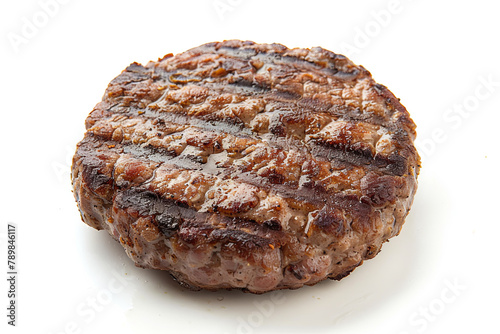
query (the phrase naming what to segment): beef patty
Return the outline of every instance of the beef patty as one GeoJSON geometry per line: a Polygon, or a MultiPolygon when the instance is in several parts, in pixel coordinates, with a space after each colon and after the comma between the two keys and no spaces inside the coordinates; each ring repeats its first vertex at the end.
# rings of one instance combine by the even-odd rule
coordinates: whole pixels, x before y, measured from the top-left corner
{"type": "Polygon", "coordinates": [[[140,267],[166,270],[183,285],[198,289],[238,288],[255,293],[314,284],[326,278],[341,280],[366,259],[374,258],[386,240],[398,234],[410,209],[417,186],[420,159],[414,146],[415,126],[407,111],[385,86],[375,83],[369,72],[343,56],[318,47],[310,49],[289,49],[279,44],[262,44],[234,40],[207,44],[174,56],[170,54],[145,66],[134,62],[109,84],[102,100],[89,115],[85,123],[87,131],[73,158],[72,177],[74,193],[83,221],[92,227],[105,230],[124,247],[128,256],[140,267]]]}

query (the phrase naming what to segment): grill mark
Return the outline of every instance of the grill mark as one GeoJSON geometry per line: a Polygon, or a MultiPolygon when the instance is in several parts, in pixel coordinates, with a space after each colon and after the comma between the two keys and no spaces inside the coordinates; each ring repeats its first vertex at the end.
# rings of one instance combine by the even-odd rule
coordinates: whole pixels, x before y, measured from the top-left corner
{"type": "MultiPolygon", "coordinates": [[[[156,146],[148,145],[146,148],[144,144],[137,145],[130,142],[121,142],[124,148],[124,152],[136,155],[140,155],[156,162],[163,162],[175,159],[182,166],[192,169],[199,169],[199,165],[204,161],[200,160],[196,161],[184,156],[179,157],[180,153],[176,154],[176,152],[160,146],[156,146]]],[[[299,140],[295,140],[288,138],[281,138],[270,136],[264,136],[263,140],[256,138],[250,138],[255,140],[257,143],[253,145],[264,145],[269,149],[275,148],[281,152],[294,151],[299,155],[298,161],[315,159],[320,158],[320,160],[327,161],[328,158],[333,166],[338,165],[336,161],[331,161],[333,157],[329,155],[328,151],[323,150],[315,154],[314,150],[312,150],[313,154],[311,155],[308,148],[299,140]]],[[[111,139],[107,136],[103,135],[102,138],[107,140],[111,139]]],[[[236,139],[248,138],[235,135],[236,139]]],[[[152,128],[153,131],[161,131],[161,128],[156,129],[152,128]]],[[[347,158],[341,161],[350,163],[347,158]]],[[[219,150],[223,150],[222,146],[219,150]]],[[[378,167],[382,166],[380,163],[378,167]]],[[[277,182],[270,182],[274,184],[277,182]]],[[[272,175],[268,178],[271,179],[272,175]]]]}
{"type": "MultiPolygon", "coordinates": [[[[208,77],[192,77],[187,69],[178,69],[168,72],[163,69],[155,68],[153,71],[142,68],[141,76],[145,72],[152,76],[144,78],[138,81],[147,80],[160,72],[162,79],[171,81],[169,78],[173,75],[181,76],[189,79],[182,81],[175,80],[176,84],[183,86],[194,80],[200,86],[208,88],[217,93],[225,93],[238,94],[246,96],[258,96],[265,101],[278,103],[279,108],[304,109],[313,112],[328,112],[331,116],[342,120],[351,121],[362,121],[374,125],[382,126],[391,131],[395,131],[399,128],[392,119],[387,117],[381,118],[381,116],[362,113],[356,108],[344,105],[343,106],[331,105],[326,108],[315,102],[318,99],[309,98],[305,99],[301,96],[292,92],[285,91],[258,83],[255,80],[251,81],[243,77],[236,77],[229,82],[225,79],[218,80],[208,77]]],[[[388,93],[382,89],[380,85],[373,88],[385,98],[388,93]]],[[[167,90],[159,99],[150,103],[159,103],[166,97],[167,90]]],[[[400,104],[396,99],[392,99],[390,102],[400,104]]],[[[287,56],[290,59],[295,57],[287,56]]]]}
{"type": "MultiPolygon", "coordinates": [[[[248,48],[224,45],[217,50],[213,47],[201,49],[205,52],[209,51],[213,54],[223,55],[229,58],[238,59],[255,60],[259,60],[277,65],[281,65],[289,67],[293,66],[298,69],[315,72],[317,74],[332,76],[336,77],[342,80],[353,80],[359,76],[361,72],[356,67],[350,72],[342,71],[336,67],[335,60],[342,59],[344,61],[345,57],[330,52],[330,58],[328,58],[328,66],[323,66],[316,62],[310,61],[286,54],[289,52],[284,48],[281,50],[286,52],[285,53],[274,50],[270,52],[266,51],[258,51],[248,48]]],[[[326,50],[321,49],[322,52],[326,52],[326,50]]]]}
{"type": "MultiPolygon", "coordinates": [[[[231,119],[223,118],[216,118],[212,115],[209,119],[204,119],[194,116],[190,116],[184,113],[163,112],[151,109],[144,109],[131,106],[126,108],[127,112],[119,112],[124,107],[115,104],[108,110],[115,110],[114,113],[109,115],[107,120],[117,115],[124,117],[143,118],[154,120],[156,119],[181,125],[186,124],[202,129],[217,132],[222,132],[235,135],[240,134],[259,140],[259,135],[243,124],[231,119]]],[[[273,115],[278,113],[285,117],[301,117],[305,118],[322,113],[328,114],[332,118],[332,122],[336,120],[357,123],[362,122],[371,125],[379,126],[392,133],[402,132],[394,122],[388,122],[376,116],[367,119],[361,115],[358,117],[351,116],[341,113],[336,113],[331,110],[322,111],[309,108],[303,105],[298,106],[294,103],[283,103],[273,98],[273,94],[263,97],[267,105],[273,105],[273,115]]],[[[159,103],[161,99],[151,103],[159,103]]]]}
{"type": "Polygon", "coordinates": [[[346,145],[332,145],[319,141],[310,144],[313,156],[322,157],[329,161],[334,160],[345,162],[352,166],[362,166],[370,170],[383,172],[385,174],[397,176],[402,176],[408,171],[407,163],[403,157],[395,154],[388,156],[377,154],[374,155],[368,148],[353,148],[346,145]]]}
{"type": "MultiPolygon", "coordinates": [[[[288,151],[293,150],[303,155],[312,156],[313,158],[331,162],[335,165],[340,162],[348,164],[350,166],[363,166],[371,170],[380,172],[385,174],[401,176],[407,172],[405,159],[401,156],[395,155],[387,156],[380,154],[373,155],[370,149],[356,148],[351,148],[355,143],[350,143],[350,148],[346,145],[330,145],[319,140],[310,141],[306,143],[300,140],[289,137],[283,137],[268,135],[257,135],[248,128],[227,122],[214,120],[208,121],[178,113],[169,113],[153,111],[148,110],[145,114],[138,115],[135,110],[141,111],[141,109],[130,108],[131,112],[125,114],[129,117],[133,117],[139,119],[148,119],[152,121],[159,120],[166,122],[177,124],[181,126],[186,125],[197,129],[214,133],[226,133],[242,139],[251,139],[264,144],[270,147],[275,147],[282,151],[288,151]]],[[[172,152],[160,148],[150,153],[154,159],[151,160],[158,162],[163,161],[160,155],[165,154],[171,156],[176,155],[172,152]]],[[[158,131],[162,131],[161,122],[158,125],[158,131]]],[[[134,153],[133,149],[129,149],[129,153],[134,153]]],[[[120,117],[126,115],[119,113],[120,117]]],[[[280,113],[288,114],[286,111],[280,113]]],[[[110,138],[104,137],[107,141],[110,138]]]]}
{"type": "MultiPolygon", "coordinates": [[[[274,64],[290,68],[292,64],[302,64],[304,70],[323,76],[334,77],[338,76],[339,82],[356,78],[360,79],[366,77],[371,78],[369,72],[355,66],[343,56],[321,48],[313,48],[314,53],[322,55],[316,62],[306,60],[289,54],[292,50],[288,50],[282,45],[272,45],[265,51],[252,49],[255,43],[245,42],[243,46],[239,45],[231,45],[227,43],[210,43],[190,50],[186,52],[195,55],[200,55],[205,52],[222,57],[224,63],[224,57],[238,61],[242,59],[253,60],[259,59],[264,60],[266,64],[274,64]],[[336,68],[339,64],[343,67],[347,64],[354,69],[350,72],[342,71],[336,68]],[[225,53],[220,50],[230,50],[231,52],[225,53]],[[276,50],[277,46],[281,47],[281,51],[276,50]],[[255,56],[247,57],[247,53],[255,56]]],[[[210,77],[196,77],[196,81],[201,80],[197,83],[201,86],[224,89],[231,87],[229,92],[233,92],[235,88],[239,87],[239,93],[249,93],[253,95],[271,88],[242,77],[235,77],[233,82],[222,79],[218,87],[218,80],[210,77]]],[[[190,76],[190,69],[177,68],[173,71],[168,71],[160,67],[143,67],[138,64],[131,64],[131,71],[143,75],[145,71],[154,79],[159,76],[166,80],[173,74],[190,76]]],[[[374,83],[372,87],[388,103],[387,108],[392,110],[404,108],[399,102],[384,86],[374,83]]],[[[353,108],[348,108],[336,116],[349,120],[363,120],[369,123],[372,119],[375,125],[387,125],[383,122],[391,121],[391,119],[380,120],[373,114],[369,118],[347,112],[353,108]]],[[[278,100],[289,92],[278,91],[278,100]]],[[[337,110],[331,110],[334,117],[337,110]]],[[[389,130],[396,130],[396,125],[389,130]]],[[[246,70],[243,74],[250,73],[246,70]]],[[[256,71],[251,71],[252,76],[256,71]]]]}
{"type": "MultiPolygon", "coordinates": [[[[131,188],[116,188],[116,195],[114,199],[115,205],[122,209],[131,209],[130,214],[142,216],[153,216],[161,232],[166,235],[171,236],[179,230],[186,223],[194,223],[200,227],[214,228],[207,223],[212,213],[198,211],[193,207],[188,206],[182,202],[169,199],[161,195],[156,191],[150,189],[146,181],[142,186],[138,185],[131,188]]],[[[370,207],[361,202],[358,197],[351,194],[338,193],[331,195],[325,194],[323,189],[319,187],[292,189],[279,185],[272,187],[274,191],[284,199],[291,198],[302,202],[306,206],[313,206],[318,208],[328,206],[335,210],[341,210],[349,213],[361,228],[369,223],[369,216],[365,213],[370,207]]],[[[230,229],[246,228],[244,233],[248,233],[248,224],[255,226],[262,225],[260,228],[269,233],[281,232],[281,228],[266,221],[256,221],[248,218],[232,217],[221,215],[221,226],[228,225],[230,229]]],[[[235,181],[251,184],[263,189],[270,189],[261,185],[255,177],[248,174],[243,173],[234,177],[235,181]]],[[[220,237],[212,240],[217,241],[223,240],[222,236],[235,235],[230,232],[220,232],[220,237]]]]}
{"type": "Polygon", "coordinates": [[[164,112],[160,112],[149,109],[144,109],[133,107],[129,107],[127,112],[116,112],[108,117],[110,120],[114,115],[118,115],[126,117],[130,119],[134,118],[141,119],[158,120],[156,121],[174,123],[180,125],[188,125],[203,130],[214,132],[220,132],[235,135],[239,135],[246,138],[249,138],[253,136],[251,129],[244,127],[243,124],[225,119],[216,119],[214,118],[207,120],[187,115],[182,113],[164,112]]]}
{"type": "MultiPolygon", "coordinates": [[[[232,89],[239,89],[243,91],[250,90],[252,94],[257,95],[255,94],[260,94],[267,93],[271,91],[271,87],[266,85],[260,84],[257,82],[248,80],[242,77],[237,77],[234,81],[229,83],[229,87],[232,89]]],[[[225,89],[226,85],[217,85],[216,86],[217,82],[213,82],[213,88],[225,89]]]]}
{"type": "Polygon", "coordinates": [[[296,188],[286,184],[273,184],[269,179],[260,176],[253,172],[241,172],[235,166],[231,166],[223,168],[214,168],[195,160],[192,160],[186,157],[180,156],[175,157],[157,154],[155,149],[150,147],[142,147],[125,145],[123,148],[123,153],[130,154],[159,163],[167,163],[180,170],[198,171],[208,175],[214,176],[220,179],[230,178],[235,181],[248,184],[264,190],[268,192],[271,191],[284,198],[289,198],[315,205],[322,205],[332,202],[332,196],[337,194],[326,193],[322,187],[316,185],[314,182],[308,186],[300,186],[296,188]]]}
{"type": "MultiPolygon", "coordinates": [[[[329,112],[333,116],[346,118],[355,120],[361,118],[367,122],[373,119],[375,125],[387,125],[388,118],[381,121],[375,115],[359,114],[359,110],[348,106],[329,105],[326,109],[317,103],[318,99],[306,98],[314,103],[304,103],[306,100],[302,95],[276,87],[272,87],[263,83],[256,82],[255,80],[250,81],[244,77],[238,76],[234,76],[230,81],[220,79],[218,80],[207,77],[196,77],[197,85],[211,89],[211,91],[219,94],[224,93],[236,94],[251,97],[257,96],[265,101],[281,103],[280,107],[287,107],[297,109],[308,109],[312,111],[329,112]]],[[[184,85],[189,83],[187,79],[185,82],[174,81],[178,85],[184,85]]],[[[163,75],[168,77],[172,72],[167,72],[163,75]]],[[[158,100],[153,103],[159,103],[164,97],[164,96],[158,100]]],[[[188,71],[186,71],[185,78],[189,77],[188,71]]],[[[181,71],[179,70],[175,74],[181,75],[181,71]]]]}
{"type": "Polygon", "coordinates": [[[151,117],[147,114],[142,116],[152,119],[159,119],[180,125],[184,124],[188,124],[193,127],[204,130],[214,132],[221,132],[233,135],[238,135],[247,138],[254,138],[251,129],[244,127],[244,125],[240,123],[236,123],[226,119],[221,119],[211,118],[210,120],[206,120],[182,114],[175,113],[155,112],[153,110],[151,117]]]}
{"type": "MultiPolygon", "coordinates": [[[[255,80],[250,81],[244,77],[234,77],[229,82],[225,79],[220,79],[220,85],[217,79],[206,77],[197,77],[193,80],[197,81],[199,85],[223,92],[233,93],[236,91],[240,94],[250,96],[261,95],[262,98],[281,102],[292,101],[300,102],[302,96],[289,91],[285,91],[257,83],[255,80]],[[266,96],[262,96],[263,93],[270,93],[266,96]]],[[[260,52],[254,57],[247,58],[250,60],[262,60],[267,64],[272,63],[290,68],[289,64],[303,64],[302,69],[308,71],[312,71],[321,76],[338,77],[339,80],[351,80],[367,74],[355,68],[352,72],[345,72],[335,68],[325,67],[309,61],[292,56],[274,53],[260,52]],[[286,61],[276,62],[277,58],[286,61]]],[[[171,81],[170,77],[175,74],[184,76],[189,79],[190,71],[186,69],[177,69],[174,71],[168,72],[160,67],[161,76],[165,79],[171,81]]],[[[199,48],[205,52],[209,49],[213,55],[223,55],[230,59],[241,60],[239,57],[232,57],[227,54],[216,51],[214,47],[207,48],[203,46],[199,48]]],[[[224,46],[220,49],[226,49],[237,50],[236,52],[241,53],[241,50],[248,50],[255,51],[252,49],[237,49],[237,47],[224,46]]],[[[356,115],[349,116],[349,111],[353,109],[348,107],[344,110],[343,115],[355,120],[356,115]]],[[[372,117],[376,122],[376,117],[370,115],[370,118],[363,120],[368,122],[372,117]]],[[[181,82],[175,80],[175,83],[186,84],[190,81],[181,82]]],[[[345,57],[331,53],[335,56],[337,56],[341,59],[345,59],[345,57]]],[[[380,121],[373,124],[384,125],[380,121]]],[[[331,64],[332,59],[330,59],[329,66],[336,66],[331,64]]],[[[380,88],[376,87],[377,92],[380,92],[380,88]]],[[[387,122],[387,119],[383,121],[387,122]]]]}
{"type": "MultiPolygon", "coordinates": [[[[357,122],[364,122],[368,124],[373,125],[379,126],[384,128],[390,132],[394,132],[398,130],[398,127],[396,123],[385,118],[375,115],[369,115],[369,117],[365,114],[360,114],[358,115],[341,112],[337,112],[336,110],[329,110],[331,117],[337,117],[338,119],[343,121],[356,123],[357,122]]],[[[340,109],[345,111],[347,109],[340,109]]]]}
{"type": "Polygon", "coordinates": [[[151,70],[137,63],[132,63],[126,68],[122,74],[111,81],[110,84],[119,84],[133,82],[137,82],[144,81],[150,79],[152,74],[151,70]]]}
{"type": "MultiPolygon", "coordinates": [[[[246,218],[221,215],[215,226],[209,223],[211,221],[210,217],[216,213],[201,212],[180,202],[166,198],[154,191],[141,187],[135,187],[131,189],[119,190],[114,201],[116,206],[121,209],[129,209],[129,214],[144,216],[153,216],[161,232],[167,235],[171,236],[183,229],[193,227],[199,232],[187,231],[182,239],[188,243],[229,241],[234,242],[256,237],[262,238],[264,233],[278,246],[285,241],[285,235],[281,228],[266,221],[257,221],[246,218]],[[214,235],[210,234],[215,230],[219,231],[214,235]],[[203,230],[209,234],[198,233],[203,230]],[[198,238],[206,238],[199,241],[198,238]]],[[[356,224],[356,229],[364,229],[369,228],[372,208],[367,204],[362,202],[355,196],[347,194],[336,194],[328,199],[323,196],[322,201],[310,198],[301,199],[307,204],[311,204],[317,207],[327,207],[336,212],[343,212],[349,216],[352,222],[356,224]]],[[[323,226],[319,228],[329,228],[328,224],[323,226]]],[[[268,245],[268,241],[262,245],[268,245]]]]}
{"type": "MultiPolygon", "coordinates": [[[[285,200],[288,198],[302,201],[304,206],[311,206],[319,208],[327,205],[340,210],[347,212],[356,219],[358,225],[362,228],[369,223],[364,221],[363,215],[360,210],[366,211],[366,204],[361,202],[359,197],[351,194],[337,193],[332,195],[324,193],[324,189],[319,186],[315,185],[308,187],[301,187],[298,189],[292,189],[288,187],[280,185],[274,185],[272,189],[285,200]],[[363,205],[363,207],[358,206],[363,205]]],[[[249,173],[242,173],[233,178],[237,182],[241,182],[251,184],[263,189],[271,189],[265,181],[261,178],[257,178],[249,173]]],[[[96,150],[95,141],[82,143],[81,150],[86,151],[89,155],[97,157],[100,153],[94,150],[86,150],[85,146],[90,145],[96,150]]],[[[174,225],[168,223],[165,227],[166,233],[172,233],[180,222],[176,221],[174,225]]],[[[121,147],[115,147],[115,152],[124,153],[121,147]]],[[[150,180],[144,182],[142,187],[147,186],[150,180]]],[[[180,201],[175,204],[184,207],[180,201]]],[[[135,186],[135,189],[142,189],[141,186],[135,186]]],[[[103,144],[105,150],[109,143],[103,144]]],[[[271,226],[267,226],[271,229],[277,229],[271,226]]],[[[226,173],[232,170],[227,168],[226,173]]],[[[189,170],[189,168],[180,168],[185,169],[189,170]]],[[[155,169],[152,174],[156,173],[155,169]]],[[[170,165],[173,162],[169,161],[170,165]]]]}
{"type": "Polygon", "coordinates": [[[153,191],[137,187],[117,192],[114,203],[119,209],[126,210],[131,214],[144,217],[152,216],[161,233],[169,237],[177,234],[181,240],[190,244],[204,243],[221,243],[225,245],[232,243],[238,244],[247,256],[252,251],[269,250],[269,243],[274,243],[278,246],[286,241],[285,233],[273,227],[253,220],[235,217],[222,216],[215,226],[210,223],[210,218],[214,213],[200,212],[164,197],[153,191]]]}
{"type": "Polygon", "coordinates": [[[235,181],[249,184],[268,191],[273,190],[279,195],[288,198],[292,198],[303,201],[307,201],[316,204],[321,203],[321,200],[315,200],[315,191],[308,188],[304,187],[298,189],[286,184],[279,184],[273,183],[272,177],[264,177],[260,176],[254,172],[243,172],[233,165],[220,168],[186,156],[176,156],[172,154],[161,154],[156,147],[143,147],[130,144],[125,144],[123,147],[123,153],[136,156],[159,163],[166,163],[171,164],[181,170],[186,170],[197,171],[214,176],[220,179],[230,178],[235,181]]]}
{"type": "MultiPolygon", "coordinates": [[[[272,184],[269,180],[254,173],[241,172],[234,166],[222,168],[214,168],[214,167],[189,158],[184,156],[176,156],[172,154],[161,154],[161,150],[156,147],[144,147],[135,145],[131,144],[122,144],[112,149],[119,154],[129,154],[142,159],[156,162],[161,164],[166,163],[174,166],[179,170],[198,171],[208,175],[214,176],[220,179],[230,178],[237,182],[245,183],[268,191],[273,191],[284,198],[290,198],[308,203],[314,205],[321,205],[330,200],[331,194],[322,194],[323,189],[316,186],[293,188],[287,185],[279,184],[272,184]]],[[[113,142],[109,141],[101,145],[106,148],[113,142]]],[[[91,143],[85,143],[80,147],[83,149],[91,143]]],[[[89,155],[98,155],[98,152],[92,153],[89,150],[89,155]]]]}
{"type": "Polygon", "coordinates": [[[275,63],[282,65],[288,65],[292,64],[296,68],[303,70],[315,72],[317,74],[331,76],[335,77],[342,80],[353,80],[359,77],[360,71],[356,69],[350,72],[343,71],[335,67],[337,65],[331,62],[335,59],[328,59],[327,66],[323,66],[317,63],[309,61],[292,56],[284,55],[279,57],[275,58],[275,63]]]}

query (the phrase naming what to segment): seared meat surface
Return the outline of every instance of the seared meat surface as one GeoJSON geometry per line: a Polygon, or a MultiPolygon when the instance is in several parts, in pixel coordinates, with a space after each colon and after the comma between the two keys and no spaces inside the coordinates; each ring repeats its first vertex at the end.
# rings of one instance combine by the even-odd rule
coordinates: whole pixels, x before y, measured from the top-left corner
{"type": "Polygon", "coordinates": [[[255,293],[314,284],[326,278],[342,279],[366,259],[374,258],[386,240],[398,234],[410,209],[417,186],[419,156],[414,146],[415,126],[407,111],[387,88],[375,82],[368,71],[342,56],[321,48],[290,49],[278,44],[258,44],[233,40],[206,44],[175,56],[170,55],[146,65],[132,64],[110,83],[102,99],[86,119],[86,134],[77,147],[72,166],[74,194],[84,222],[97,229],[104,229],[124,247],[127,254],[139,267],[167,270],[186,287],[211,289],[238,288],[255,293]]]}

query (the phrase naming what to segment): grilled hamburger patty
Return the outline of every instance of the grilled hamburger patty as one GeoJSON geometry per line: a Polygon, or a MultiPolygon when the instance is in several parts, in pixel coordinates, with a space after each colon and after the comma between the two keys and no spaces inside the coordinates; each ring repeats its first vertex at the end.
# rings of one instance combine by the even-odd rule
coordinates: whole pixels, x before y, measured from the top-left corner
{"type": "Polygon", "coordinates": [[[407,111],[387,88],[375,82],[368,71],[340,55],[318,47],[310,49],[290,49],[278,44],[260,44],[233,40],[220,43],[209,43],[174,56],[170,54],[145,66],[133,63],[109,84],[104,96],[87,118],[85,135],[73,157],[72,178],[74,193],[83,221],[98,230],[103,229],[122,244],[128,256],[140,267],[166,270],[183,285],[204,289],[238,288],[255,293],[314,284],[326,278],[342,279],[366,259],[373,258],[380,250],[382,243],[399,233],[410,208],[417,186],[419,156],[414,146],[415,126],[407,111]]]}

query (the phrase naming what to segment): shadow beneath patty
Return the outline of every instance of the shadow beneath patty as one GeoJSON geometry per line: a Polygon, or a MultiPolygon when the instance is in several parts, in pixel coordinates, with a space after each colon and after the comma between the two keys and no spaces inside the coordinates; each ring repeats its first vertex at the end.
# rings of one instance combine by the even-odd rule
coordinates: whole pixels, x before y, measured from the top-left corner
{"type": "Polygon", "coordinates": [[[264,330],[292,333],[298,333],[337,329],[351,326],[361,319],[381,319],[375,321],[386,321],[382,315],[393,310],[395,303],[399,303],[407,291],[414,288],[423,265],[420,255],[425,246],[421,236],[431,224],[430,220],[426,226],[422,224],[429,204],[424,202],[425,196],[420,196],[420,203],[416,201],[401,234],[384,245],[380,254],[366,262],[341,281],[326,280],[314,286],[293,290],[283,290],[257,295],[236,290],[203,291],[191,291],[179,285],[167,272],[138,268],[125,254],[121,245],[113,240],[103,231],[92,231],[84,233],[83,246],[88,252],[86,256],[88,270],[99,274],[93,276],[94,284],[105,286],[106,282],[113,277],[121,276],[126,285],[122,293],[126,297],[118,299],[126,310],[124,314],[134,332],[143,333],[149,330],[153,332],[166,325],[184,332],[223,333],[252,333],[264,330]]]}

